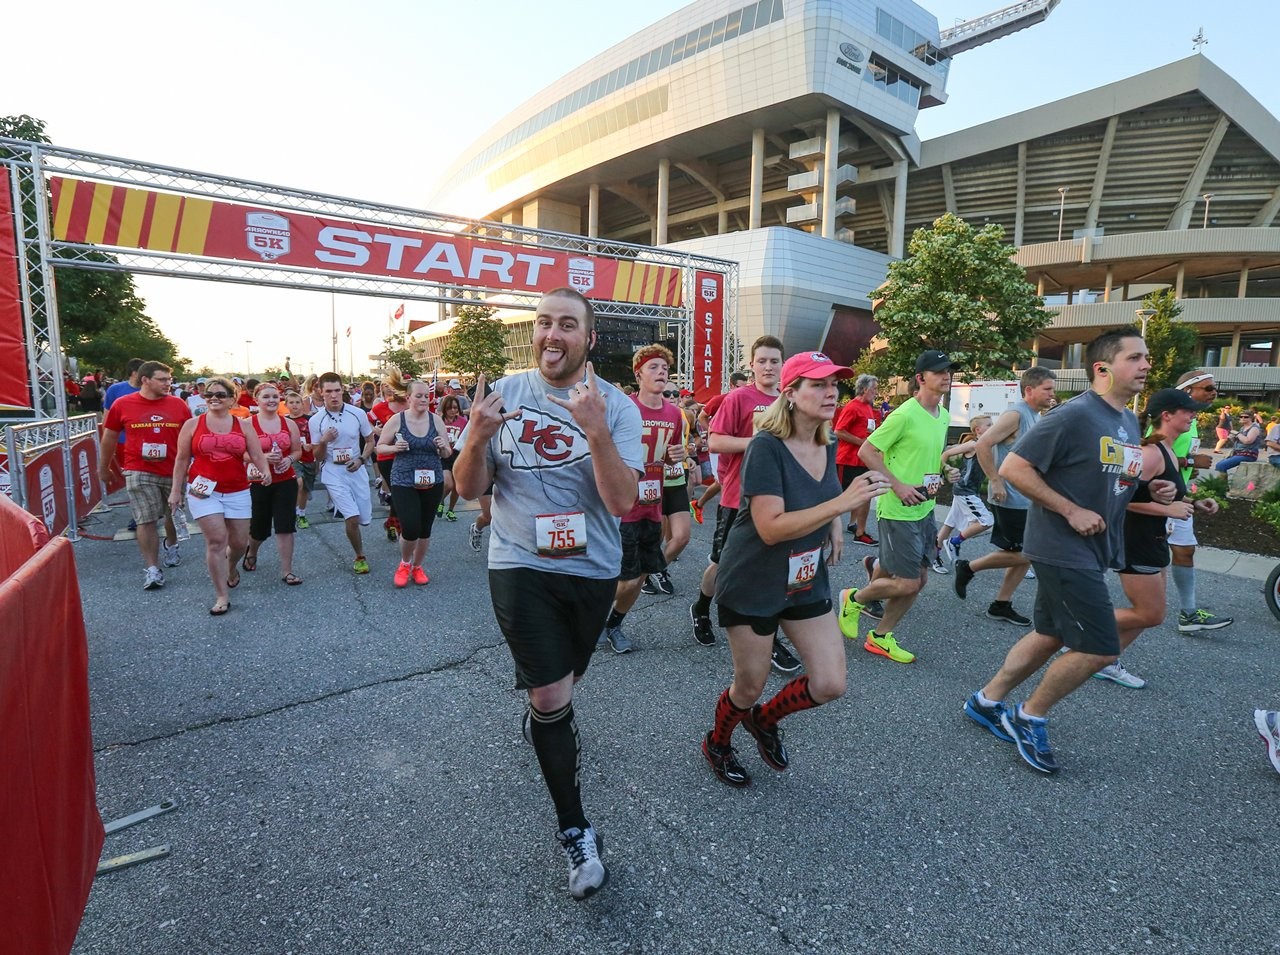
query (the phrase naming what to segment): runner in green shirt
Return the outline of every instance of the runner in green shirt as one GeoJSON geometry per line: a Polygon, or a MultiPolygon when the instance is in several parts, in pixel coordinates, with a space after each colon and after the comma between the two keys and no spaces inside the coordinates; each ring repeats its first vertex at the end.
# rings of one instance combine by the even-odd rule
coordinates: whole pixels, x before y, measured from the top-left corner
{"type": "Polygon", "coordinates": [[[868,468],[889,475],[893,492],[876,499],[880,543],[879,561],[863,560],[870,578],[866,586],[841,592],[840,627],[846,639],[859,639],[859,619],[872,601],[885,600],[884,614],[878,625],[867,633],[863,649],[899,663],[911,663],[916,655],[898,646],[893,631],[914,602],[927,579],[927,570],[933,558],[937,529],[934,518],[934,500],[943,480],[941,454],[945,446],[949,416],[940,402],[951,386],[952,359],[940,350],[923,351],[916,363],[917,394],[893,411],[860,448],[861,459],[868,468]]]}

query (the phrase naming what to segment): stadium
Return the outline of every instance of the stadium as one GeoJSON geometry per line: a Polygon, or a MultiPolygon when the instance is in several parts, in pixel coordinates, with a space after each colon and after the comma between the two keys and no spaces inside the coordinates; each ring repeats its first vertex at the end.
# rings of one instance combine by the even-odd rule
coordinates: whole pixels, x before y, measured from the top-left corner
{"type": "MultiPolygon", "coordinates": [[[[1229,76],[1200,53],[1136,76],[922,143],[914,130],[919,110],[945,105],[947,75],[954,55],[1045,20],[1058,0],[1028,0],[943,31],[927,9],[905,0],[854,3],[829,0],[701,0],[672,14],[580,66],[531,98],[461,153],[429,205],[469,216],[608,239],[653,244],[739,262],[737,310],[740,340],[775,333],[789,350],[820,347],[842,361],[851,361],[876,333],[871,296],[913,232],[949,210],[976,225],[998,222],[1018,251],[1016,258],[1056,315],[1035,347],[1041,363],[1060,369],[1065,386],[1081,384],[1081,344],[1102,328],[1132,321],[1143,294],[1158,288],[1175,288],[1184,321],[1198,328],[1201,363],[1215,367],[1225,391],[1273,401],[1280,392],[1280,231],[1280,122],[1229,76]]],[[[656,321],[606,338],[621,351],[670,332],[656,321]]],[[[527,363],[528,317],[507,315],[515,364],[527,363]]],[[[451,323],[431,325],[419,339],[431,358],[451,323]]]]}

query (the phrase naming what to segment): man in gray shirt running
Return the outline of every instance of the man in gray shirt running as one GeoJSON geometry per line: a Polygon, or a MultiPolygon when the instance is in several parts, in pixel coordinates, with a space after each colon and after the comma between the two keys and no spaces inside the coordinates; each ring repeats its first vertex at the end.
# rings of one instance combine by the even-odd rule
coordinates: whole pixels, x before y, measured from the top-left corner
{"type": "Polygon", "coordinates": [[[639,410],[621,391],[597,377],[586,356],[596,340],[592,304],[576,290],[562,288],[546,293],[537,306],[532,342],[537,369],[498,380],[486,396],[484,376],[478,376],[476,396],[453,471],[460,496],[474,500],[493,484],[492,527],[489,551],[489,584],[496,617],[515,662],[517,686],[528,693],[527,731],[558,816],[558,839],[568,862],[570,895],[580,901],[603,887],[609,875],[600,857],[600,839],[584,812],[579,784],[580,746],[572,699],[574,685],[585,673],[614,596],[622,555],[618,524],[635,503],[645,463],[639,410]]]}
{"type": "MultiPolygon", "coordinates": [[[[1105,332],[1088,346],[1084,362],[1091,389],[1050,412],[1015,445],[1000,468],[1000,475],[1030,498],[1024,549],[1037,573],[1037,594],[1033,610],[1034,628],[1011,648],[996,676],[964,702],[964,714],[1002,740],[1015,742],[1022,759],[1042,773],[1056,773],[1060,767],[1048,742],[1048,710],[1102,668],[1116,662],[1121,648],[1105,571],[1124,567],[1124,516],[1140,481],[1156,476],[1144,473],[1138,421],[1126,404],[1143,390],[1150,364],[1145,343],[1135,327],[1105,332]],[[1033,693],[1017,707],[1007,707],[1002,700],[1052,659],[1033,693]],[[1054,657],[1066,645],[1072,652],[1054,657]]],[[[1173,482],[1151,481],[1151,496],[1165,504],[1173,498],[1173,482]]]]}

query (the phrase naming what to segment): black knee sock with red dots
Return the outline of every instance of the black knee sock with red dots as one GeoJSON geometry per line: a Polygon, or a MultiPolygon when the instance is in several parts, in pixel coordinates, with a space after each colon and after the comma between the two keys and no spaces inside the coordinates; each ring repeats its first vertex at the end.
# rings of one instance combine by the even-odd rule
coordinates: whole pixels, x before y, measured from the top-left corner
{"type": "Polygon", "coordinates": [[[812,708],[818,705],[809,692],[809,677],[801,676],[785,684],[772,699],[763,704],[756,719],[756,724],[764,729],[773,729],[781,719],[792,713],[812,708]]]}
{"type": "Polygon", "coordinates": [[[727,687],[719,699],[716,706],[714,727],[711,733],[711,741],[714,745],[723,747],[729,745],[733,731],[737,725],[749,713],[749,708],[739,708],[732,701],[727,687]]]}

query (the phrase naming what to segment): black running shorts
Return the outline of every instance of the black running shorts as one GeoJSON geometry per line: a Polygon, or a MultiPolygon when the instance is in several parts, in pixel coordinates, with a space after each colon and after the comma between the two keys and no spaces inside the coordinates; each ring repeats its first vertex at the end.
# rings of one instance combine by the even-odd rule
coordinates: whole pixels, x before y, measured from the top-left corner
{"type": "Polygon", "coordinates": [[[616,587],[615,579],[594,579],[525,568],[489,570],[491,598],[498,624],[507,642],[515,664],[517,689],[528,689],[554,684],[571,673],[579,677],[585,673],[613,601],[616,587]]]}
{"type": "Polygon", "coordinates": [[[717,519],[716,528],[713,536],[710,560],[711,564],[719,564],[720,556],[728,535],[729,530],[737,516],[738,508],[729,508],[718,504],[717,509],[717,519]]]}
{"type": "Polygon", "coordinates": [[[650,520],[620,523],[620,534],[622,549],[621,567],[618,579],[624,581],[634,580],[667,569],[662,550],[662,523],[650,520]]]}
{"type": "Polygon", "coordinates": [[[1004,507],[991,503],[990,508],[994,518],[994,525],[991,535],[991,542],[998,549],[1014,552],[1022,552],[1028,510],[1004,507]]]}
{"type": "Polygon", "coordinates": [[[689,513],[690,502],[687,482],[682,481],[681,484],[664,486],[662,494],[662,513],[664,517],[674,514],[689,513]]]}
{"type": "Polygon", "coordinates": [[[1120,648],[1113,607],[1103,571],[1060,567],[1033,560],[1032,565],[1036,573],[1037,590],[1032,615],[1036,631],[1060,640],[1070,649],[1085,653],[1108,656],[1119,655],[1120,648]]]}
{"type": "Polygon", "coordinates": [[[775,634],[781,620],[804,620],[820,617],[832,611],[832,604],[830,598],[820,601],[786,607],[776,615],[764,616],[753,616],[742,614],[722,604],[718,604],[718,621],[720,626],[726,629],[733,626],[750,626],[754,633],[761,636],[771,636],[775,634]]]}

